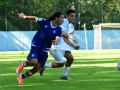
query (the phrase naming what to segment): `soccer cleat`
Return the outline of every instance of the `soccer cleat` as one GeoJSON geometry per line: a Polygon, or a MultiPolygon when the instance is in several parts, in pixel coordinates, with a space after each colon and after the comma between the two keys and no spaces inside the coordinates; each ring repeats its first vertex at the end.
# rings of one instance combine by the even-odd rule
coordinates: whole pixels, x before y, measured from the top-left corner
{"type": "Polygon", "coordinates": [[[21,84],[25,84],[23,82],[23,78],[20,76],[18,76],[17,79],[20,85],[21,84]]]}
{"type": "Polygon", "coordinates": [[[23,69],[24,68],[23,63],[22,61],[16,70],[16,73],[19,74],[20,74],[20,73],[23,69]]]}
{"type": "Polygon", "coordinates": [[[64,80],[73,80],[68,76],[66,74],[66,76],[61,75],[60,78],[64,80]]]}
{"type": "Polygon", "coordinates": [[[45,67],[41,67],[39,70],[40,75],[42,76],[45,69],[45,67]]]}

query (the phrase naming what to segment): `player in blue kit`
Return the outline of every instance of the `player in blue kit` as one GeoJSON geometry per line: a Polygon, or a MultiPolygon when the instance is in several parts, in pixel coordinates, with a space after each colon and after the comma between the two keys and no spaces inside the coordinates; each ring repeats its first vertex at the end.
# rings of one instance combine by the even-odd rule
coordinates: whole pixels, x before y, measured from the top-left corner
{"type": "Polygon", "coordinates": [[[20,18],[32,20],[36,21],[40,26],[39,30],[37,32],[33,38],[31,45],[31,49],[30,52],[27,57],[27,61],[21,62],[17,69],[16,68],[16,72],[19,76],[18,75],[17,79],[19,83],[19,84],[23,84],[23,79],[28,77],[34,74],[42,67],[44,67],[44,65],[48,57],[48,51],[52,44],[58,44],[59,40],[61,36],[62,31],[60,26],[59,26],[63,21],[64,17],[62,13],[61,12],[57,12],[53,14],[48,20],[43,18],[41,18],[34,16],[27,16],[23,14],[25,13],[19,13],[18,16],[20,18]],[[20,75],[19,75],[21,71],[22,71],[24,67],[28,67],[26,66],[33,66],[33,68],[25,72],[24,74],[20,75]]]}
{"type": "Polygon", "coordinates": [[[73,56],[72,55],[71,51],[73,48],[77,50],[81,47],[78,45],[77,46],[77,40],[70,36],[71,33],[74,33],[74,27],[72,23],[74,22],[75,18],[75,11],[73,10],[67,10],[66,14],[66,18],[65,18],[60,26],[61,26],[62,30],[62,36],[58,45],[52,45],[51,49],[49,51],[55,60],[56,61],[52,62],[45,64],[46,65],[42,68],[40,68],[39,72],[41,76],[42,76],[45,69],[46,68],[59,68],[64,66],[65,65],[62,75],[61,74],[60,78],[66,80],[71,80],[71,79],[68,75],[68,71],[69,71],[72,64],[74,60],[73,56]],[[67,43],[66,45],[66,40],[69,38],[75,42],[76,44],[75,46],[75,44],[73,45],[67,43]],[[64,56],[67,60],[66,62],[63,58],[64,56]]]}

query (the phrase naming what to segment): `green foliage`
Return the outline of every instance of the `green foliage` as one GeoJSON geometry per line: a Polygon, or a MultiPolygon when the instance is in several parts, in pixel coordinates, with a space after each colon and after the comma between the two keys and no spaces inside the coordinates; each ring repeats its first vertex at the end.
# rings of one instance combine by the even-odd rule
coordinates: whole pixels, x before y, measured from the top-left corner
{"type": "Polygon", "coordinates": [[[33,15],[41,17],[46,18],[50,17],[54,12],[59,11],[64,12],[62,13],[66,14],[66,10],[70,9],[74,9],[76,12],[76,19],[75,24],[74,22],[76,28],[74,29],[81,29],[82,31],[84,23],[86,23],[86,26],[87,30],[92,29],[93,29],[93,24],[106,23],[119,23],[120,19],[119,17],[120,15],[120,0],[83,0],[11,0],[1,0],[0,3],[0,30],[37,30],[39,26],[35,23],[31,21],[23,20],[22,20],[17,17],[17,13],[23,12],[27,15],[33,15]],[[79,27],[79,23],[80,21],[80,25],[79,27]]]}

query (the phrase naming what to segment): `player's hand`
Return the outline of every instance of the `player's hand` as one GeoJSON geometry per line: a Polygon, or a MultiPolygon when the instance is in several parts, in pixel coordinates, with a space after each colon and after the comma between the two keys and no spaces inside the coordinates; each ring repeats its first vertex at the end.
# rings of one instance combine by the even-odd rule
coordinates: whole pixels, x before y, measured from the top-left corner
{"type": "Polygon", "coordinates": [[[18,17],[21,18],[23,18],[25,16],[24,13],[18,13],[18,17]]]}
{"type": "Polygon", "coordinates": [[[75,38],[71,38],[71,40],[78,44],[78,42],[75,38]]]}
{"type": "Polygon", "coordinates": [[[52,44],[55,45],[57,45],[59,41],[57,40],[52,40],[52,44]]]}
{"type": "Polygon", "coordinates": [[[78,50],[80,47],[81,46],[75,46],[74,49],[78,50]]]}

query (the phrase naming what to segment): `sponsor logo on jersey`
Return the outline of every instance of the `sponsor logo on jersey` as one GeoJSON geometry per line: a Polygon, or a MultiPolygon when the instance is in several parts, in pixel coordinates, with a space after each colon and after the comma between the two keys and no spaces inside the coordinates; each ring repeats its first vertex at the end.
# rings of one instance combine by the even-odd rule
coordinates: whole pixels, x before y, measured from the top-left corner
{"type": "Polygon", "coordinates": [[[49,26],[45,25],[45,29],[46,28],[49,26]]]}
{"type": "Polygon", "coordinates": [[[54,29],[53,31],[54,35],[56,32],[54,29]]]}
{"type": "Polygon", "coordinates": [[[31,57],[35,57],[35,54],[31,54],[31,57]]]}

